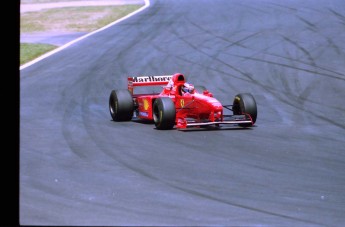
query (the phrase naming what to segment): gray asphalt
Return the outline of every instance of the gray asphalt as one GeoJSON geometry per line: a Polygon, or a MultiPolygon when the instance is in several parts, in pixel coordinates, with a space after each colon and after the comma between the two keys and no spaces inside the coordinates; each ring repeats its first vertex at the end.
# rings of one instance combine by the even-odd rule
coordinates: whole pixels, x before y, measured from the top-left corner
{"type": "Polygon", "coordinates": [[[340,0],[328,1],[300,0],[232,0],[191,0],[187,1],[157,0],[146,10],[129,19],[80,41],[53,55],[22,70],[20,77],[20,225],[93,225],[216,226],[345,226],[345,67],[345,3],[340,0]],[[154,130],[154,125],[134,122],[115,123],[111,119],[108,108],[108,100],[111,90],[126,88],[126,76],[131,75],[148,75],[171,74],[177,72],[185,73],[192,84],[205,85],[223,104],[230,104],[237,93],[250,92],[255,96],[258,106],[257,126],[247,130],[238,129],[187,132],[154,130]]]}

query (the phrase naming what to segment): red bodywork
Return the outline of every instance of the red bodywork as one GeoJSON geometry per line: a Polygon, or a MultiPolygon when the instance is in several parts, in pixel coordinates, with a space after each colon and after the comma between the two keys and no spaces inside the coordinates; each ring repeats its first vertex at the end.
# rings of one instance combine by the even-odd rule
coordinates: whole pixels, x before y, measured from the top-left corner
{"type": "Polygon", "coordinates": [[[141,119],[153,120],[153,104],[155,100],[160,97],[167,97],[171,98],[175,105],[176,113],[176,117],[175,124],[178,129],[183,129],[189,127],[203,126],[208,125],[231,124],[249,123],[253,124],[249,115],[241,118],[224,121],[223,106],[208,90],[201,91],[195,90],[191,93],[181,94],[180,89],[186,81],[182,74],[173,74],[175,75],[151,76],[128,77],[128,88],[133,98],[136,116],[141,119]],[[141,86],[158,86],[160,85],[164,87],[160,93],[142,94],[134,94],[134,87],[141,86]],[[167,86],[171,77],[174,83],[173,88],[168,88],[167,86]]]}

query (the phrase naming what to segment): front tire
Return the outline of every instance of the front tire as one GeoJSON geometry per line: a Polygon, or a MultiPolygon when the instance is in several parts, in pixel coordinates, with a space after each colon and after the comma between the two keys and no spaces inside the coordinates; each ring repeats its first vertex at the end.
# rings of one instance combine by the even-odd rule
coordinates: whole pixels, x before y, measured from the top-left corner
{"type": "Polygon", "coordinates": [[[134,106],[132,97],[129,91],[127,90],[112,90],[109,99],[109,108],[110,114],[113,120],[116,121],[129,121],[131,120],[133,116],[134,106]]]}
{"type": "MultiPolygon", "coordinates": [[[[256,102],[253,96],[249,93],[242,93],[236,95],[233,102],[233,113],[234,115],[249,114],[252,120],[253,124],[256,122],[257,116],[257,107],[256,102]]],[[[240,124],[240,126],[243,126],[246,127],[251,125],[245,124],[240,124]]]]}
{"type": "Polygon", "coordinates": [[[156,128],[160,130],[168,130],[173,128],[175,124],[176,112],[175,105],[173,101],[170,98],[166,97],[160,97],[162,98],[158,98],[154,101],[153,108],[153,117],[156,128]]]}

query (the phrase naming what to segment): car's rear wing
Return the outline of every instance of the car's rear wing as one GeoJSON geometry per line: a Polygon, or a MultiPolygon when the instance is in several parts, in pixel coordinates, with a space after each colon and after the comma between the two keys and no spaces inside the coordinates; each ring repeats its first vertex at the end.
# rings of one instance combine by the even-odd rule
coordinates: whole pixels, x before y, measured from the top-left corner
{"type": "Polygon", "coordinates": [[[152,86],[163,85],[167,85],[169,81],[172,77],[174,75],[162,75],[158,76],[144,76],[132,77],[128,77],[128,89],[133,96],[133,93],[134,87],[139,86],[152,86]]]}

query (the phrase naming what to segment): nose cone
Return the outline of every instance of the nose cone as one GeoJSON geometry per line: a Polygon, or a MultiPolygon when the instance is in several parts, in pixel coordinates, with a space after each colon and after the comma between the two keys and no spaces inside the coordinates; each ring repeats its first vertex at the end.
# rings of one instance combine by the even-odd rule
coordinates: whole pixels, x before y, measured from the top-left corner
{"type": "Polygon", "coordinates": [[[223,107],[221,103],[216,99],[212,97],[196,94],[198,95],[195,95],[199,97],[196,97],[200,100],[202,100],[205,104],[206,102],[209,109],[210,107],[210,110],[217,111],[222,111],[223,109],[223,107]]]}
{"type": "Polygon", "coordinates": [[[220,111],[224,108],[223,107],[219,101],[215,99],[209,102],[212,106],[215,112],[216,111],[220,111]]]}

